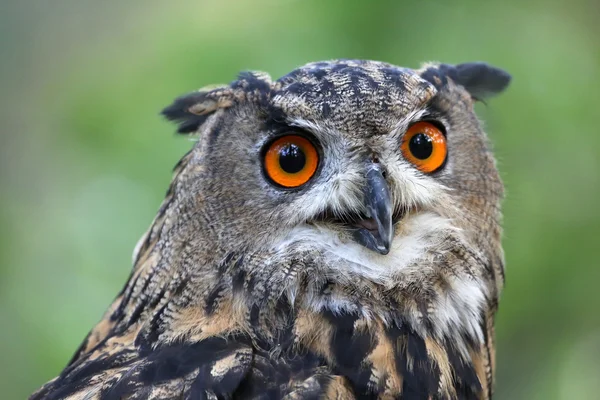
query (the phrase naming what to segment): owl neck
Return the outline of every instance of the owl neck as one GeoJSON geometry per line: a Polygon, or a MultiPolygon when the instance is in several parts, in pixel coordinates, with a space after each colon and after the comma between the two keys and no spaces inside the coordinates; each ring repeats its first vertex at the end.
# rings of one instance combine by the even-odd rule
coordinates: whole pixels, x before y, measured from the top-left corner
{"type": "MultiPolygon", "coordinates": [[[[280,265],[268,274],[256,274],[245,258],[231,255],[221,267],[221,273],[200,302],[190,306],[189,310],[202,308],[202,312],[196,313],[196,324],[212,327],[201,331],[190,332],[187,340],[201,340],[209,335],[236,335],[242,332],[250,336],[256,347],[273,354],[286,354],[292,358],[302,354],[309,354],[320,358],[338,374],[347,377],[359,393],[377,392],[381,394],[414,393],[418,399],[443,393],[442,398],[487,398],[491,395],[493,362],[492,323],[494,309],[485,307],[476,315],[471,315],[469,309],[453,310],[455,321],[446,321],[435,315],[434,310],[425,306],[432,299],[411,293],[414,288],[385,289],[368,282],[341,283],[331,279],[319,278],[318,267],[306,261],[280,265]]],[[[185,318],[165,329],[179,331],[183,320],[189,321],[190,315],[186,313],[185,318]]],[[[194,324],[187,324],[192,331],[194,324]]]]}
{"type": "Polygon", "coordinates": [[[165,256],[153,245],[153,249],[141,254],[131,279],[109,314],[113,333],[135,329],[135,344],[143,349],[151,349],[177,342],[195,343],[214,337],[245,338],[262,351],[292,358],[307,355],[318,359],[334,373],[348,378],[360,393],[414,393],[417,399],[443,394],[440,398],[489,398],[491,393],[494,357],[493,342],[493,317],[496,303],[487,303],[482,307],[472,307],[479,284],[448,282],[444,290],[435,290],[422,281],[385,288],[361,279],[341,281],[324,273],[318,259],[308,257],[275,264],[261,264],[261,256],[245,253],[227,253],[215,264],[182,269],[161,262],[165,256]]]}
{"type": "Polygon", "coordinates": [[[342,282],[324,278],[315,260],[305,259],[277,265],[273,270],[257,272],[257,265],[247,256],[229,255],[219,265],[219,274],[200,302],[193,302],[185,306],[190,312],[166,325],[166,331],[181,331],[182,325],[189,329],[188,340],[201,340],[211,335],[236,335],[242,332],[248,335],[256,346],[270,353],[287,354],[291,357],[306,353],[319,357],[338,374],[345,376],[360,390],[396,393],[414,391],[418,399],[444,392],[450,398],[488,398],[491,394],[494,352],[493,345],[493,318],[495,307],[487,303],[483,308],[473,308],[466,303],[475,301],[473,297],[460,301],[454,298],[475,292],[478,284],[471,287],[466,284],[446,293],[423,290],[425,283],[421,282],[421,293],[412,285],[386,289],[367,281],[342,282]],[[189,324],[191,314],[195,318],[196,324],[189,324]],[[194,331],[197,325],[211,327],[194,331]]]}

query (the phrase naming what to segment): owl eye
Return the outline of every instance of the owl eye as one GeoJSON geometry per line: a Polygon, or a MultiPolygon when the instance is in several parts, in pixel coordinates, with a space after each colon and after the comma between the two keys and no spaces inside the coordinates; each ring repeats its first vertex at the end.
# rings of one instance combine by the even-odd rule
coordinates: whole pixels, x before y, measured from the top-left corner
{"type": "Polygon", "coordinates": [[[297,135],[287,135],[278,138],[268,145],[264,157],[264,169],[267,176],[277,185],[288,188],[296,188],[301,186],[308,182],[315,174],[319,160],[319,155],[313,143],[304,137],[297,135]]]}
{"type": "Polygon", "coordinates": [[[441,130],[433,124],[428,122],[418,122],[410,126],[403,139],[401,146],[401,150],[405,158],[414,165],[421,171],[425,173],[430,173],[435,171],[443,165],[447,155],[447,148],[445,136],[441,130]]]}

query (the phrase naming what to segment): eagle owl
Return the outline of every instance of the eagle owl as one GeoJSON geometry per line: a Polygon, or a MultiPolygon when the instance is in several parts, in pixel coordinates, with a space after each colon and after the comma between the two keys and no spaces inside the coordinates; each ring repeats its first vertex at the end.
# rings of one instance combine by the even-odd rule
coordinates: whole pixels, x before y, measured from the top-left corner
{"type": "Polygon", "coordinates": [[[264,72],[243,72],[232,84],[202,89],[178,98],[162,112],[167,119],[178,122],[178,133],[197,135],[199,140],[175,167],[174,177],[154,222],[135,248],[132,274],[100,322],[94,327],[63,372],[32,395],[34,399],[488,399],[492,396],[494,369],[494,317],[504,279],[499,206],[504,190],[487,139],[475,114],[473,103],[503,91],[511,79],[507,73],[484,63],[426,64],[416,71],[376,61],[340,60],[307,64],[274,81],[264,72]]]}

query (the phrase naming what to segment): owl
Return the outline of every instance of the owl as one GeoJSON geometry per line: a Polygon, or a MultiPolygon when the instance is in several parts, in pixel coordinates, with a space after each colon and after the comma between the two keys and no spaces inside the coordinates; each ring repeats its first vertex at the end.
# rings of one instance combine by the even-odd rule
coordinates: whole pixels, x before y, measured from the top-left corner
{"type": "Polygon", "coordinates": [[[202,89],[177,98],[162,114],[178,124],[178,133],[197,136],[197,142],[176,166],[167,194],[152,224],[135,248],[133,269],[126,284],[60,375],[33,394],[32,399],[491,399],[495,363],[494,318],[504,280],[504,260],[501,246],[500,203],[504,192],[489,142],[474,111],[474,103],[504,91],[511,79],[507,72],[484,63],[447,64],[429,63],[415,70],[375,61],[339,60],[306,64],[275,81],[263,72],[244,72],[231,84],[202,89]]]}

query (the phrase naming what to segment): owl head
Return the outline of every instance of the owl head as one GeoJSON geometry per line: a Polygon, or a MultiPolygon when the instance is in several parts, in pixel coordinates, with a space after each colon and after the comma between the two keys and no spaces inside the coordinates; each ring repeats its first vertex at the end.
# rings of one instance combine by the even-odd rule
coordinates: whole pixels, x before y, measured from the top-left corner
{"type": "Polygon", "coordinates": [[[198,277],[186,279],[207,303],[220,297],[219,291],[245,292],[242,301],[262,305],[285,298],[291,304],[299,300],[309,309],[347,310],[387,318],[387,311],[406,314],[415,328],[444,334],[454,331],[482,339],[481,313],[494,307],[504,279],[499,206],[504,191],[488,141],[474,112],[474,102],[503,91],[510,81],[508,73],[480,62],[456,65],[426,64],[418,71],[373,61],[343,60],[308,64],[274,81],[266,73],[243,73],[231,84],[200,90],[179,98],[162,112],[168,119],[179,122],[178,132],[198,136],[197,143],[178,165],[175,177],[156,221],[136,250],[138,262],[148,248],[162,248],[160,264],[169,264],[170,275],[198,277]],[[330,285],[338,291],[324,296],[323,288],[330,285]]]}
{"type": "Polygon", "coordinates": [[[263,73],[243,73],[230,85],[197,91],[179,98],[163,112],[166,117],[179,122],[179,133],[198,133],[198,143],[188,157],[186,193],[181,194],[182,206],[201,220],[203,240],[218,253],[232,251],[274,251],[288,253],[318,251],[349,261],[340,271],[381,280],[391,276],[418,260],[432,257],[454,237],[481,244],[489,254],[498,253],[499,228],[498,223],[502,186],[487,139],[473,110],[474,101],[502,91],[509,83],[509,75],[482,62],[454,66],[432,64],[413,70],[373,61],[341,60],[308,64],[275,81],[263,73]]]}

